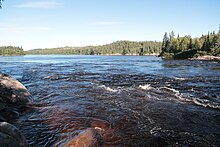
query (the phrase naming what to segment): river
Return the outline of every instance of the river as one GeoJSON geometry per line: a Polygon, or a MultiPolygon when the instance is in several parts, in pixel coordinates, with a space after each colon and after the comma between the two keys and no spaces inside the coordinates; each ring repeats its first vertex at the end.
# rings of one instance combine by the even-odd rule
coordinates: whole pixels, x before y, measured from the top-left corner
{"type": "Polygon", "coordinates": [[[26,55],[28,56],[6,57],[0,57],[0,72],[6,73],[14,77],[24,84],[32,95],[34,103],[35,109],[22,113],[19,119],[13,120],[13,124],[19,128],[33,147],[62,146],[81,131],[88,128],[100,127],[102,131],[103,146],[107,147],[114,146],[122,147],[137,146],[220,146],[220,63],[213,61],[166,60],[153,56],[93,56],[59,55],[26,55]]]}

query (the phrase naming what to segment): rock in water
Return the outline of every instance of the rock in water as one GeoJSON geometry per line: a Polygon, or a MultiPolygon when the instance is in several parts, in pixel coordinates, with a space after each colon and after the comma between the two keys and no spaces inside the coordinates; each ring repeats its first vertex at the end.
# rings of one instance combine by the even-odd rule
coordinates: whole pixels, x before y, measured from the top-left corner
{"type": "MultiPolygon", "coordinates": [[[[8,121],[12,119],[16,119],[19,118],[19,112],[21,111],[20,108],[24,108],[26,105],[31,103],[31,95],[27,90],[20,82],[13,78],[5,74],[0,74],[0,121],[8,121]]],[[[29,144],[27,143],[25,138],[19,130],[14,126],[6,122],[0,122],[0,147],[29,147],[29,144]]]]}
{"type": "Polygon", "coordinates": [[[29,147],[29,145],[26,140],[25,138],[18,129],[14,126],[6,122],[0,122],[0,146],[5,147],[29,147]]]}
{"type": "Polygon", "coordinates": [[[95,129],[91,128],[89,129],[87,129],[83,131],[77,136],[70,141],[67,144],[66,143],[64,147],[98,147],[102,146],[102,138],[101,136],[95,129]]]}
{"type": "Polygon", "coordinates": [[[5,74],[1,74],[0,72],[0,103],[5,103],[15,105],[23,105],[27,104],[31,102],[31,95],[27,90],[20,82],[13,78],[5,74]]]}

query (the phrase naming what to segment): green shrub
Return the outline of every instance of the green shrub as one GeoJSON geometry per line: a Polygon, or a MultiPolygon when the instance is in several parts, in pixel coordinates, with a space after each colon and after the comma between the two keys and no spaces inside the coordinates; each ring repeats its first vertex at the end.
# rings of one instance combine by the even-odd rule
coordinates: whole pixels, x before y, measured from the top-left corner
{"type": "Polygon", "coordinates": [[[174,58],[174,54],[172,53],[164,52],[164,53],[160,55],[163,59],[173,59],[174,58]]]}
{"type": "Polygon", "coordinates": [[[184,59],[193,58],[197,52],[197,50],[186,50],[188,51],[184,51],[177,53],[174,57],[174,59],[184,59]]]}
{"type": "Polygon", "coordinates": [[[197,53],[193,56],[196,58],[201,56],[205,56],[209,54],[205,51],[197,51],[197,53]]]}

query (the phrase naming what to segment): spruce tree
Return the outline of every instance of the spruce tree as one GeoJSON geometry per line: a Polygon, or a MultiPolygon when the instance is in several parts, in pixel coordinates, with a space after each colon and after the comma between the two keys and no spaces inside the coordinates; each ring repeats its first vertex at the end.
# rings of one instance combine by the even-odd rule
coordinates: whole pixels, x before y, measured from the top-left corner
{"type": "Polygon", "coordinates": [[[190,41],[188,46],[189,50],[192,50],[193,49],[193,45],[192,38],[190,38],[190,41]]]}
{"type": "Polygon", "coordinates": [[[166,31],[163,38],[162,47],[162,52],[167,52],[168,51],[169,39],[167,32],[166,31]]]}

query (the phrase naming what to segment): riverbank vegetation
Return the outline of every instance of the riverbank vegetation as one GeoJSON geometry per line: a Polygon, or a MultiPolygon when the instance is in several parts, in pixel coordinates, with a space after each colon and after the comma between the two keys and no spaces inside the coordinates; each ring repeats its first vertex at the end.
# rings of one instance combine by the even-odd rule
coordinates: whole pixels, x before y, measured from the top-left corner
{"type": "Polygon", "coordinates": [[[210,56],[220,56],[220,31],[217,33],[213,32],[206,34],[208,35],[203,35],[199,38],[193,38],[190,36],[179,37],[179,35],[176,36],[178,37],[175,37],[174,32],[169,33],[165,33],[162,44],[162,51],[160,55],[162,58],[169,59],[180,59],[197,58],[197,57],[209,55],[210,56]]]}
{"type": "Polygon", "coordinates": [[[0,56],[17,56],[24,55],[24,52],[22,47],[18,47],[8,46],[3,46],[1,47],[0,48],[0,56]]]}
{"type": "Polygon", "coordinates": [[[109,44],[96,46],[76,47],[66,47],[47,49],[36,49],[25,52],[27,54],[64,54],[83,55],[143,55],[156,54],[160,54],[161,52],[161,42],[151,41],[136,42],[134,41],[119,41],[109,44]]]}
{"type": "Polygon", "coordinates": [[[53,54],[76,55],[159,55],[165,59],[182,59],[197,58],[203,56],[211,56],[220,57],[220,30],[218,33],[212,32],[202,36],[198,38],[193,38],[188,35],[181,38],[178,34],[176,38],[173,32],[169,33],[165,33],[163,38],[163,42],[151,41],[136,42],[134,41],[120,41],[114,42],[110,44],[96,46],[74,47],[65,47],[55,48],[39,49],[35,49],[27,51],[23,51],[22,47],[18,47],[8,46],[0,47],[0,55],[9,56],[17,55],[32,54],[53,54]]]}

